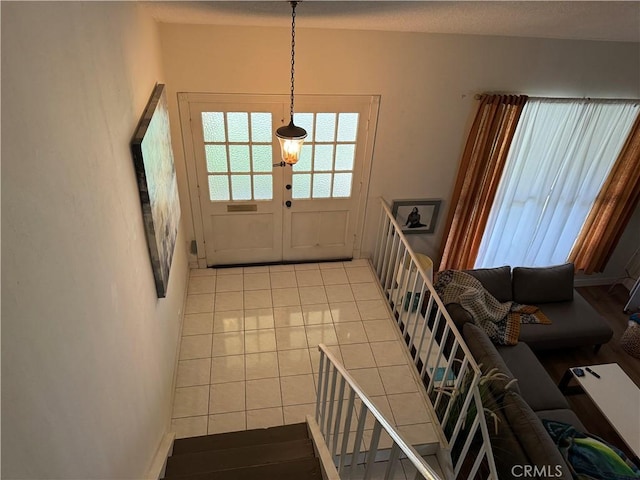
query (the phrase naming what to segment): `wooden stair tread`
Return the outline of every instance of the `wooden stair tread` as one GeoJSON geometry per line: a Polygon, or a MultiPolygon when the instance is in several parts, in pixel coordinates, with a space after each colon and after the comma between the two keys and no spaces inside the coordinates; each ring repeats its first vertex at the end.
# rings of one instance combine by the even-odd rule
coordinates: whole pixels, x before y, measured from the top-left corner
{"type": "Polygon", "coordinates": [[[174,443],[172,456],[178,456],[185,454],[221,449],[226,449],[244,446],[257,445],[271,443],[276,443],[308,438],[308,432],[306,423],[299,423],[290,425],[226,433],[196,437],[187,438],[176,440],[174,443]]]}
{"type": "Polygon", "coordinates": [[[262,480],[266,479],[289,480],[322,480],[322,475],[319,463],[316,458],[305,458],[280,463],[239,468],[228,470],[181,476],[166,476],[164,480],[262,480]]]}
{"type": "Polygon", "coordinates": [[[271,464],[314,456],[313,444],[310,439],[254,445],[190,453],[168,457],[166,472],[166,477],[235,469],[239,468],[271,464]]]}

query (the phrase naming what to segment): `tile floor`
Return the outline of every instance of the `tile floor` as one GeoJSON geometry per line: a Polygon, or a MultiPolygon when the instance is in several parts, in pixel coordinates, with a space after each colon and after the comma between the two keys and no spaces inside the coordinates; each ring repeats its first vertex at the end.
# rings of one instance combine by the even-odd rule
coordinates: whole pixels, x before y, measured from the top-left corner
{"type": "Polygon", "coordinates": [[[314,414],[319,356],[317,345],[323,342],[336,355],[386,416],[412,444],[437,442],[428,413],[419,394],[394,323],[390,317],[368,260],[356,260],[349,262],[340,262],[218,269],[199,269],[191,271],[180,349],[172,426],[178,438],[302,422],[307,414],[314,414]]]}

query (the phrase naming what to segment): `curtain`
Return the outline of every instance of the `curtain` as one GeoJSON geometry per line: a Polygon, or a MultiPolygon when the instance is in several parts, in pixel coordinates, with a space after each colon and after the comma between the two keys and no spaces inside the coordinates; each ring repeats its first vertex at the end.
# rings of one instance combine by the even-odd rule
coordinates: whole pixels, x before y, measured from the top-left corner
{"type": "Polygon", "coordinates": [[[577,270],[582,270],[586,273],[602,272],[629,220],[640,198],[640,115],[638,115],[626,142],[603,187],[599,193],[569,256],[570,261],[574,262],[577,270]]]}
{"type": "Polygon", "coordinates": [[[528,96],[496,95],[484,95],[481,99],[461,160],[453,193],[445,230],[448,234],[442,243],[440,270],[473,268],[477,253],[510,146],[520,116],[528,96]]]}
{"type": "Polygon", "coordinates": [[[598,194],[620,151],[638,113],[638,106],[628,102],[577,100],[529,99],[517,128],[502,179],[495,198],[474,267],[478,268],[504,265],[521,266],[547,266],[566,262],[572,247],[598,194]]]}

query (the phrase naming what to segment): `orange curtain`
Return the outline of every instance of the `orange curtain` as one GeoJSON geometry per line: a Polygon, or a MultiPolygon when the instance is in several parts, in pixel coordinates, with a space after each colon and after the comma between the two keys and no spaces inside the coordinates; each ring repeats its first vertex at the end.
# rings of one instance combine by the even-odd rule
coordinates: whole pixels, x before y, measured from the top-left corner
{"type": "Polygon", "coordinates": [[[487,221],[518,121],[528,97],[508,95],[483,95],[463,153],[451,202],[445,230],[448,234],[441,247],[441,257],[440,270],[473,268],[487,221]]]}
{"type": "Polygon", "coordinates": [[[602,272],[615,248],[640,198],[640,114],[634,124],[623,148],[595,201],[568,259],[575,264],[576,270],[581,270],[588,274],[596,272],[602,272]]]}

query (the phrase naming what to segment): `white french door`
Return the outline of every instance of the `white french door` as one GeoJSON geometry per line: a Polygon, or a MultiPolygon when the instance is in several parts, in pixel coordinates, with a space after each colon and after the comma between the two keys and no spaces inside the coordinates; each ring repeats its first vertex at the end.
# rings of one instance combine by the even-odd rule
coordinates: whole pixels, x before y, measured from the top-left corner
{"type": "Polygon", "coordinates": [[[200,264],[217,265],[352,258],[360,246],[356,239],[362,227],[367,185],[379,97],[297,97],[295,123],[307,130],[308,134],[299,163],[294,166],[279,167],[280,157],[279,146],[272,133],[288,119],[288,97],[202,94],[178,94],[190,185],[194,224],[200,264]]]}

